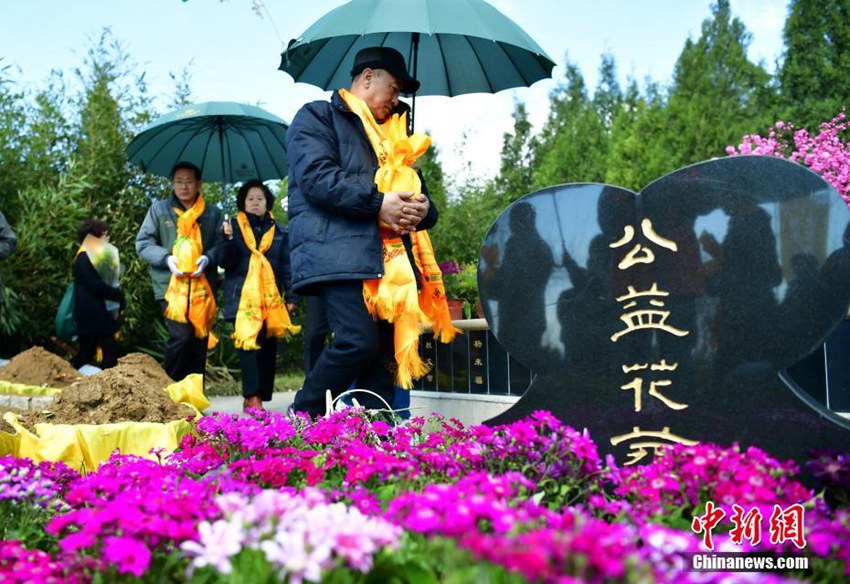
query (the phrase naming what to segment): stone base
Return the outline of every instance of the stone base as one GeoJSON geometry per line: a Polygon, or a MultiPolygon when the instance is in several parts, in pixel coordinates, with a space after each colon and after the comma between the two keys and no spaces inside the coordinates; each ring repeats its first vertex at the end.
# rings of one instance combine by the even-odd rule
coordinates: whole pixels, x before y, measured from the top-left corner
{"type": "Polygon", "coordinates": [[[21,410],[41,410],[47,407],[53,400],[53,396],[25,396],[4,394],[0,394],[0,414],[10,408],[21,410]]]}
{"type": "Polygon", "coordinates": [[[506,411],[518,401],[518,396],[483,395],[475,394],[445,393],[411,390],[411,416],[416,417],[426,417],[432,413],[438,413],[448,418],[456,418],[465,425],[472,425],[479,424],[506,411]]]}

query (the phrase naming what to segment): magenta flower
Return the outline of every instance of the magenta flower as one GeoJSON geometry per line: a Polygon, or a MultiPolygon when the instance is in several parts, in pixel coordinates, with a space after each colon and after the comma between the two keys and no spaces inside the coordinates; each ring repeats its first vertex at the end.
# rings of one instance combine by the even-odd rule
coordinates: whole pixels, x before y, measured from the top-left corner
{"type": "Polygon", "coordinates": [[[39,550],[28,550],[21,542],[0,540],[0,582],[7,584],[77,584],[84,581],[83,577],[74,571],[73,567],[68,563],[55,560],[46,552],[39,550]]]}
{"type": "Polygon", "coordinates": [[[793,124],[778,121],[765,137],[754,135],[744,136],[739,147],[729,146],[725,151],[730,155],[746,155],[755,154],[781,157],[807,166],[820,175],[835,188],[850,206],[850,143],[846,138],[848,127],[845,111],[843,111],[831,121],[821,124],[819,133],[813,137],[806,129],[794,130],[793,124]]]}
{"type": "Polygon", "coordinates": [[[631,467],[620,471],[622,479],[613,492],[628,503],[635,518],[644,519],[669,517],[673,509],[682,509],[691,512],[711,500],[722,508],[728,516],[732,514],[732,505],[736,503],[745,507],[780,505],[784,506],[811,499],[812,493],[792,477],[797,470],[792,461],[781,463],[757,448],[748,448],[743,453],[739,447],[725,448],[709,444],[700,444],[693,446],[676,445],[662,449],[651,463],[641,467],[631,467]]]}
{"type": "Polygon", "coordinates": [[[117,571],[122,574],[131,574],[137,577],[141,577],[145,573],[149,566],[151,555],[150,551],[146,545],[137,539],[125,537],[105,537],[102,553],[105,560],[116,567],[117,571]]]}
{"type": "Polygon", "coordinates": [[[86,532],[79,533],[73,533],[62,539],[60,543],[61,549],[66,552],[75,552],[81,549],[87,548],[95,545],[96,541],[96,537],[92,533],[86,532]]]}

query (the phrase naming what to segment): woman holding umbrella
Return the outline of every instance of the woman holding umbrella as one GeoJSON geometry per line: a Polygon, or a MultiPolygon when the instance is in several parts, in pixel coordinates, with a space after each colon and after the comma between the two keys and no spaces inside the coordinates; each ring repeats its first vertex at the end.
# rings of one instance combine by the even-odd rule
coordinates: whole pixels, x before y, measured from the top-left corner
{"type": "Polygon", "coordinates": [[[290,291],[291,276],[287,230],[276,222],[271,212],[275,198],[269,189],[259,180],[253,179],[244,183],[239,190],[236,201],[238,212],[235,225],[225,221],[223,229],[225,239],[221,264],[225,271],[224,288],[224,319],[235,323],[234,340],[238,352],[242,373],[243,409],[255,408],[262,409],[262,402],[272,398],[278,338],[298,333],[301,327],[292,325],[288,311],[295,308],[297,299],[290,291]],[[282,298],[282,293],[287,296],[287,305],[282,298]]]}

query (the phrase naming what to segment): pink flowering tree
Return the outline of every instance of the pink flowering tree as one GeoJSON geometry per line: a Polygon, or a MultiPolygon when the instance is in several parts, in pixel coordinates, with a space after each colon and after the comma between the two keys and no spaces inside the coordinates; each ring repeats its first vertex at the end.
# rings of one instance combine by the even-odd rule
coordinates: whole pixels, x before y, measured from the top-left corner
{"type": "Polygon", "coordinates": [[[777,156],[805,165],[829,182],[850,206],[850,142],[847,138],[848,134],[848,121],[844,110],[832,120],[820,125],[819,133],[812,135],[807,129],[798,129],[789,123],[778,121],[770,130],[766,137],[758,135],[745,135],[738,146],[728,146],[726,152],[730,155],[762,155],[777,156]]]}

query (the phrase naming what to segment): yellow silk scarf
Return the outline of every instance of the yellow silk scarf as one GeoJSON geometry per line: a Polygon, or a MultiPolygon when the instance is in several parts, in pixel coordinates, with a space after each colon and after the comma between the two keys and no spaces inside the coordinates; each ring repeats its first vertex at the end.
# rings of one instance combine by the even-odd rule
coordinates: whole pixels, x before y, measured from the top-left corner
{"type": "MultiPolygon", "coordinates": [[[[182,323],[190,322],[193,326],[196,338],[208,337],[208,348],[213,348],[219,340],[210,332],[216,317],[216,303],[210,286],[203,272],[198,278],[172,275],[165,296],[167,303],[165,315],[169,319],[182,323]]],[[[200,192],[193,206],[184,211],[175,207],[174,210],[178,216],[177,229],[177,236],[172,248],[172,254],[177,261],[178,267],[184,273],[189,274],[197,270],[196,260],[203,254],[203,245],[200,227],[197,223],[197,219],[205,211],[205,203],[200,192]]]]}
{"type": "MultiPolygon", "coordinates": [[[[418,352],[420,327],[430,328],[438,340],[444,343],[450,342],[459,330],[452,326],[441,275],[435,259],[431,239],[425,231],[416,231],[410,234],[414,259],[423,279],[422,291],[418,290],[414,271],[409,261],[400,235],[384,224],[378,224],[383,246],[384,276],[379,279],[364,281],[364,298],[367,308],[373,316],[394,323],[394,350],[397,367],[396,382],[402,388],[411,389],[414,381],[429,371],[430,365],[422,360],[418,352]]],[[[365,101],[342,88],[339,92],[351,111],[359,117],[380,163],[374,180],[379,192],[404,191],[413,192],[415,196],[421,193],[421,180],[412,165],[430,147],[430,137],[421,133],[407,134],[407,116],[396,114],[382,125],[378,125],[365,101]]]]}
{"type": "Polygon", "coordinates": [[[255,236],[245,213],[240,211],[237,215],[237,221],[244,241],[251,254],[247,273],[241,292],[233,337],[236,348],[244,350],[256,350],[260,348],[257,339],[265,321],[267,337],[283,337],[296,334],[302,330],[300,326],[293,325],[276,284],[275,273],[265,254],[272,245],[276,228],[271,213],[272,223],[270,228],[262,237],[258,248],[255,236]]]}

